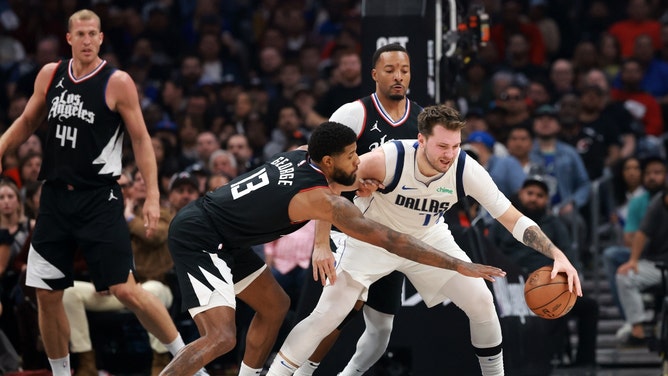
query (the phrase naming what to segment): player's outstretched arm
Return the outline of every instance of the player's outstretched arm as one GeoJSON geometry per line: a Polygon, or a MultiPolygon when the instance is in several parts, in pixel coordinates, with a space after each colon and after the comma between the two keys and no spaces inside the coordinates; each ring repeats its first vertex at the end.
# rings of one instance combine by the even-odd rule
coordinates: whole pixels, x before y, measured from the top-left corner
{"type": "Polygon", "coordinates": [[[360,240],[373,244],[399,256],[416,262],[441,268],[453,270],[467,276],[483,278],[493,282],[495,277],[504,276],[506,272],[496,267],[467,262],[453,257],[430,246],[412,236],[398,232],[372,220],[365,218],[356,206],[341,196],[328,195],[328,205],[324,206],[325,220],[330,221],[345,233],[360,240]]]}
{"type": "Polygon", "coordinates": [[[579,296],[582,296],[582,291],[578,273],[566,256],[545,234],[536,223],[524,215],[512,205],[497,219],[508,231],[510,231],[517,240],[554,260],[553,270],[551,276],[553,278],[560,272],[566,273],[568,277],[569,291],[574,292],[579,296]]]}

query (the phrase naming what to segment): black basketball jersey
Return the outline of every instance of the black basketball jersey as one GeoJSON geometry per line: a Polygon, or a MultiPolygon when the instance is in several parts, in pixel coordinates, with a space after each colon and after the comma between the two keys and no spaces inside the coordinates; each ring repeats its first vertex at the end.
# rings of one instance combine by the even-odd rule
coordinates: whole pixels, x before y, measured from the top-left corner
{"type": "Polygon", "coordinates": [[[104,97],[108,81],[115,69],[109,66],[104,60],[95,70],[83,77],[75,78],[72,72],[72,60],[59,62],[46,93],[48,130],[45,149],[39,179],[73,185],[76,188],[90,188],[113,184],[121,173],[123,138],[125,128],[119,113],[109,110],[104,97]]]}
{"type": "Polygon", "coordinates": [[[291,200],[298,193],[315,188],[328,187],[327,179],[320,169],[311,163],[305,150],[296,150],[275,155],[261,166],[234,179],[228,184],[206,194],[201,200],[202,207],[211,220],[213,226],[222,237],[224,246],[232,248],[266,243],[297,230],[306,224],[306,222],[291,222],[288,213],[288,207],[291,200]]]}
{"type": "Polygon", "coordinates": [[[404,116],[395,122],[385,113],[377,97],[376,92],[371,95],[360,99],[365,109],[365,118],[363,128],[358,138],[357,145],[357,153],[361,155],[372,150],[381,145],[392,140],[405,139],[415,139],[418,133],[417,124],[417,116],[423,109],[416,103],[407,99],[406,102],[406,111],[404,116]]]}

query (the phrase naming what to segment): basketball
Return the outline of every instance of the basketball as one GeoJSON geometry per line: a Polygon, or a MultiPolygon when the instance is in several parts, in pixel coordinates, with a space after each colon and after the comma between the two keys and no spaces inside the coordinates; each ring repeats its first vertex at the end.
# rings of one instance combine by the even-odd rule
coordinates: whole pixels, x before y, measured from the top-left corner
{"type": "Polygon", "coordinates": [[[555,278],[551,279],[552,266],[544,266],[531,273],[528,277],[525,283],[524,294],[526,303],[530,310],[540,317],[547,319],[556,319],[568,313],[575,303],[577,296],[574,292],[569,292],[568,285],[567,275],[562,272],[557,274],[555,278]]]}

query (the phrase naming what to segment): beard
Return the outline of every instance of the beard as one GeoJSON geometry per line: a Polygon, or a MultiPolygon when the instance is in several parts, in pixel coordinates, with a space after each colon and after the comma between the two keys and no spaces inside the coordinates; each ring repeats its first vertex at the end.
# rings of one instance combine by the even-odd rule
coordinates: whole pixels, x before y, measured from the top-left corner
{"type": "Polygon", "coordinates": [[[387,97],[389,97],[389,99],[396,101],[400,101],[404,99],[405,97],[405,95],[401,94],[391,94],[387,97]]]}
{"type": "Polygon", "coordinates": [[[349,186],[354,184],[356,180],[356,174],[354,173],[347,175],[343,170],[335,168],[332,174],[331,179],[335,182],[342,185],[349,186]]]}

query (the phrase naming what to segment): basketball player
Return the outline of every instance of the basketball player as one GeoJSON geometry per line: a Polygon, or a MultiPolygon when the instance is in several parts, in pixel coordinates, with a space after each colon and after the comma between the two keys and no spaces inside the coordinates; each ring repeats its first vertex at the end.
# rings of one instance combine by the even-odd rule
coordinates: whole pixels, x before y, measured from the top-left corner
{"type": "MultiPolygon", "coordinates": [[[[423,110],[420,106],[406,97],[411,77],[410,58],[405,48],[395,43],[383,46],[376,50],[372,58],[372,76],[376,84],[375,92],[368,96],[342,106],[333,113],[329,120],[344,124],[354,130],[358,136],[357,145],[358,154],[362,155],[389,141],[396,139],[413,139],[417,133],[417,116],[423,110]]],[[[348,369],[368,368],[380,358],[389,342],[394,316],[400,308],[403,283],[403,274],[394,272],[377,281],[370,287],[368,299],[363,309],[366,327],[358,342],[356,351],[343,373],[347,374],[348,369]]],[[[311,376],[340,334],[338,327],[328,336],[304,365],[294,375],[311,376]]],[[[328,270],[334,279],[333,254],[324,252],[321,259],[313,259],[313,269],[332,267],[328,270]]],[[[317,300],[308,295],[302,304],[310,307],[302,316],[298,312],[297,319],[302,320],[313,308],[317,300]],[[307,299],[313,299],[312,304],[307,299]]],[[[307,294],[311,295],[320,294],[322,287],[318,289],[311,284],[307,284],[307,294]]],[[[340,238],[341,233],[336,229],[332,229],[332,239],[340,238]]],[[[315,246],[329,248],[329,239],[325,238],[322,243],[315,246]]],[[[314,273],[314,278],[319,280],[324,284],[326,277],[314,273]]],[[[346,323],[360,309],[361,301],[352,312],[346,323]]],[[[352,199],[353,195],[343,195],[352,199]]]]}
{"type": "Polygon", "coordinates": [[[316,128],[309,141],[308,152],[303,149],[277,154],[261,166],[241,176],[183,208],[172,221],[169,232],[169,246],[176,268],[184,309],[188,309],[198,327],[200,338],[187,345],[162,372],[163,376],[189,375],[206,363],[235,347],[235,295],[256,311],[246,338],[246,352],[239,375],[259,375],[275,340],[289,305],[288,298],[262,260],[251,250],[251,246],[268,242],[299,229],[311,218],[331,222],[350,236],[378,245],[409,259],[440,267],[452,269],[469,276],[490,279],[504,274],[500,269],[462,261],[438,251],[412,237],[396,232],[363,217],[355,205],[332,190],[330,184],[350,185],[356,182],[356,172],[359,161],[356,151],[356,134],[339,123],[327,122],[316,128]],[[247,358],[249,348],[253,348],[254,359],[247,358]]]}
{"type": "Polygon", "coordinates": [[[99,16],[89,10],[80,10],[69,17],[67,39],[72,48],[72,59],[45,65],[38,73],[32,94],[23,113],[0,138],[0,157],[26,140],[46,119],[49,127],[39,179],[45,181],[42,192],[40,209],[31,243],[27,266],[27,285],[37,288],[39,327],[54,376],[70,376],[69,342],[69,324],[62,305],[63,290],[73,284],[73,263],[75,247],[82,248],[96,291],[109,291],[136,314],[143,326],[163,343],[173,355],[185,345],[163,304],[154,296],[141,288],[132,276],[133,260],[128,227],[123,215],[124,201],[116,178],[120,177],[123,137],[126,131],[130,135],[137,165],[146,181],[147,195],[143,211],[147,236],[151,236],[156,227],[160,214],[156,160],[139,104],[136,86],[128,74],[110,67],[98,54],[103,38],[99,16]]]}
{"type": "MultiPolygon", "coordinates": [[[[456,243],[442,217],[443,213],[466,195],[473,197],[518,240],[554,260],[553,278],[560,271],[567,272],[570,290],[581,296],[581,287],[576,271],[562,251],[555,247],[535,223],[517,210],[499,190],[483,167],[461,150],[461,130],[465,124],[456,110],[444,105],[426,108],[418,117],[418,140],[395,140],[361,157],[359,176],[366,179],[375,179],[385,186],[384,190],[375,192],[369,197],[355,199],[355,203],[367,217],[401,232],[410,233],[447,254],[465,261],[471,260],[456,243]]],[[[282,346],[269,371],[268,376],[291,375],[309,356],[315,346],[343,320],[359,298],[363,298],[370,285],[383,276],[397,270],[405,274],[420,293],[426,304],[431,307],[449,298],[466,313],[470,320],[471,338],[483,375],[503,375],[503,366],[501,329],[490,290],[481,279],[462,278],[455,273],[416,263],[359,240],[345,236],[338,244],[341,256],[337,270],[336,283],[326,286],[318,304],[310,316],[295,326],[282,346]]]]}

